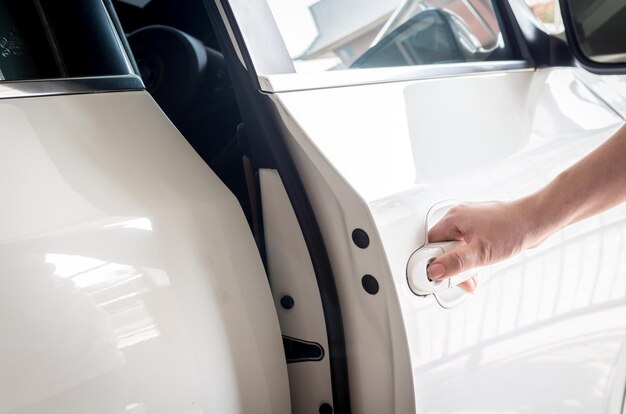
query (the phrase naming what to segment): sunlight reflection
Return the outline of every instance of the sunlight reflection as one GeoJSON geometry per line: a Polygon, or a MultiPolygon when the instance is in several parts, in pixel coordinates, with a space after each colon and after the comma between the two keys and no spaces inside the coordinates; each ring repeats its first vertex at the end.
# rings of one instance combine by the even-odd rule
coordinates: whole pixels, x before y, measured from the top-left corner
{"type": "MultiPolygon", "coordinates": [[[[145,303],[144,296],[155,288],[167,286],[171,283],[164,270],[152,268],[138,269],[130,265],[103,261],[98,259],[76,255],[60,254],[46,254],[45,262],[55,266],[55,274],[72,282],[78,291],[88,296],[100,308],[108,313],[116,335],[119,349],[131,346],[159,336],[160,332],[145,303]]],[[[136,224],[144,225],[147,223],[132,221],[136,224]]],[[[129,223],[125,222],[124,227],[129,223]]]]}
{"type": "Polygon", "coordinates": [[[106,262],[89,257],[77,256],[73,256],[61,254],[46,254],[44,262],[55,265],[55,274],[60,277],[65,278],[71,277],[79,274],[83,272],[98,268],[100,266],[106,264],[106,262]]]}
{"type": "Polygon", "coordinates": [[[559,107],[563,114],[566,114],[570,120],[585,129],[591,129],[602,128],[614,124],[614,113],[604,107],[597,105],[597,98],[585,87],[575,81],[575,76],[570,72],[563,71],[551,73],[546,80],[545,85],[553,96],[561,98],[554,100],[555,104],[559,107]]]}
{"type": "Polygon", "coordinates": [[[149,231],[153,231],[152,222],[147,218],[135,218],[137,219],[132,219],[117,223],[106,226],[108,228],[112,227],[127,228],[143,230],[149,231]]]}
{"type": "MultiPolygon", "coordinates": [[[[418,316],[420,326],[429,330],[428,335],[423,335],[415,367],[428,375],[423,391],[433,392],[432,388],[456,387],[455,381],[462,381],[463,375],[472,372],[476,381],[474,392],[491,380],[487,377],[500,369],[519,376],[542,374],[536,385],[528,385],[528,390],[533,390],[535,386],[556,387],[571,376],[583,376],[580,381],[588,391],[586,395],[594,400],[583,401],[575,389],[563,394],[561,403],[555,395],[554,403],[573,409],[592,406],[602,399],[611,385],[608,381],[624,336],[623,317],[626,306],[626,261],[620,259],[626,236],[626,221],[615,223],[609,228],[603,227],[605,216],[600,216],[593,227],[583,223],[557,235],[560,243],[530,251],[518,259],[494,265],[494,276],[489,281],[483,280],[483,290],[463,312],[454,312],[447,314],[427,312],[418,316]]],[[[511,395],[504,393],[502,399],[503,407],[511,405],[511,395]]]]}
{"type": "Polygon", "coordinates": [[[130,403],[132,404],[128,404],[125,408],[126,413],[133,414],[144,414],[146,411],[145,405],[142,403],[130,403]]]}

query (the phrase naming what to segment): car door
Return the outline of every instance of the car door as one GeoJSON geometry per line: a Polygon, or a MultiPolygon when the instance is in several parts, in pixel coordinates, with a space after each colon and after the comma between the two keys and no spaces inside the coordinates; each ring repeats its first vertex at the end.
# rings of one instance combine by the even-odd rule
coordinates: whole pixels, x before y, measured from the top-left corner
{"type": "Polygon", "coordinates": [[[54,1],[0,1],[0,121],[2,128],[0,148],[0,412],[10,414],[149,413],[289,413],[287,372],[278,322],[262,262],[240,204],[176,129],[146,91],[132,64],[110,1],[54,1]]]}
{"type": "MultiPolygon", "coordinates": [[[[517,257],[479,271],[479,289],[471,298],[453,287],[438,293],[414,292],[406,278],[410,256],[427,243],[427,230],[443,207],[460,201],[508,200],[536,190],[610,136],[625,120],[572,64],[560,42],[540,29],[525,4],[517,1],[429,2],[360,2],[321,0],[296,6],[276,1],[210,1],[225,43],[231,43],[231,65],[240,75],[240,97],[249,96],[250,106],[246,122],[258,126],[260,142],[283,157],[272,174],[284,182],[311,256],[319,255],[302,218],[309,202],[331,269],[315,269],[321,297],[333,289],[318,282],[331,275],[340,312],[327,312],[329,304],[322,299],[326,323],[341,329],[343,341],[329,342],[327,355],[334,412],[376,413],[547,412],[621,412],[626,376],[624,342],[626,331],[626,264],[623,260],[626,210],[623,205],[557,233],[540,246],[517,257]],[[428,65],[419,65],[406,54],[392,61],[403,66],[380,66],[389,47],[380,45],[375,68],[350,69],[360,51],[382,42],[388,34],[406,35],[404,23],[429,10],[443,10],[466,25],[455,30],[450,20],[433,21],[425,44],[418,30],[410,40],[432,54],[423,56],[428,65]],[[426,59],[440,48],[453,47],[469,51],[452,62],[426,59]],[[459,37],[460,32],[496,54],[484,59],[459,37]],[[294,53],[294,39],[310,30],[316,24],[308,49],[294,53]],[[341,26],[359,20],[353,27],[341,26]]],[[[297,377],[290,375],[292,390],[302,386],[297,377]]],[[[274,201],[263,199],[264,210],[271,209],[274,201]]],[[[310,392],[323,394],[319,387],[310,386],[310,392]]],[[[395,47],[402,38],[387,42],[395,47]]]]}

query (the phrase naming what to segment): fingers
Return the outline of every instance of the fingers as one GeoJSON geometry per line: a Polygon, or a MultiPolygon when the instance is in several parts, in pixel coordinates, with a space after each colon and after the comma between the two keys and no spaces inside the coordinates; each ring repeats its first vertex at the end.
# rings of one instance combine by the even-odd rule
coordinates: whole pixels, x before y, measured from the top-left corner
{"type": "Polygon", "coordinates": [[[457,286],[467,293],[472,294],[474,294],[478,286],[478,279],[475,277],[473,277],[463,282],[457,286]]]}
{"type": "Polygon", "coordinates": [[[463,236],[454,222],[446,216],[428,231],[428,242],[434,242],[456,240],[462,240],[463,236]]]}
{"type": "Polygon", "coordinates": [[[486,256],[482,250],[481,246],[477,244],[468,244],[436,258],[427,268],[429,278],[433,280],[440,280],[444,278],[450,277],[469,270],[476,267],[486,264],[486,256]]]}

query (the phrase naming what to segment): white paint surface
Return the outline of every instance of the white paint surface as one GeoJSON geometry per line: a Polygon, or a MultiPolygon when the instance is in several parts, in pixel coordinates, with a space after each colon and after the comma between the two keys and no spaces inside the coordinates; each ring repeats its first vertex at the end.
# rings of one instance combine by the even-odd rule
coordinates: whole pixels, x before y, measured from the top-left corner
{"type": "Polygon", "coordinates": [[[145,91],[5,100],[0,101],[0,122],[4,126],[0,162],[0,191],[3,195],[0,221],[0,414],[162,413],[290,413],[287,373],[278,323],[266,276],[251,234],[237,201],[170,123],[145,91]]]}
{"type": "Polygon", "coordinates": [[[626,246],[626,206],[621,206],[556,234],[540,247],[482,272],[477,296],[452,309],[443,309],[432,296],[418,297],[410,291],[406,277],[407,261],[412,252],[425,243],[424,221],[429,208],[446,198],[473,201],[516,198],[535,190],[609,137],[624,121],[579,80],[574,69],[547,69],[534,72],[500,73],[284,93],[275,95],[276,103],[293,138],[290,147],[315,208],[335,270],[346,330],[353,410],[360,413],[565,413],[620,412],[626,373],[626,261],[622,260],[626,246]],[[381,285],[381,295],[366,296],[357,282],[363,273],[375,274],[381,285]],[[348,235],[357,226],[369,232],[372,245],[366,250],[355,248],[348,235]],[[406,371],[403,358],[410,358],[410,370],[406,371]]]}

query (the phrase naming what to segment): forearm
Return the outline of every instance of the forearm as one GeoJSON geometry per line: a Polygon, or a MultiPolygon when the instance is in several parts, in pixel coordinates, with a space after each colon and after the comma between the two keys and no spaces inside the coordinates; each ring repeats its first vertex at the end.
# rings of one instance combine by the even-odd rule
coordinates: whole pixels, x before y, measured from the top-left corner
{"type": "MultiPolygon", "coordinates": [[[[435,259],[428,267],[429,277],[434,280],[440,280],[466,271],[475,267],[487,265],[505,259],[539,243],[556,231],[570,224],[601,212],[626,200],[626,126],[623,127],[598,148],[562,173],[542,189],[527,197],[506,203],[498,202],[460,205],[453,208],[429,231],[429,241],[464,240],[464,245],[435,259]]],[[[476,279],[463,282],[462,288],[470,292],[476,289],[476,279]]]]}
{"type": "Polygon", "coordinates": [[[545,187],[541,190],[521,201],[533,212],[529,231],[533,234],[531,244],[536,244],[551,234],[568,225],[599,213],[616,205],[626,200],[626,125],[620,128],[614,135],[599,147],[571,167],[564,171],[545,187]]]}

